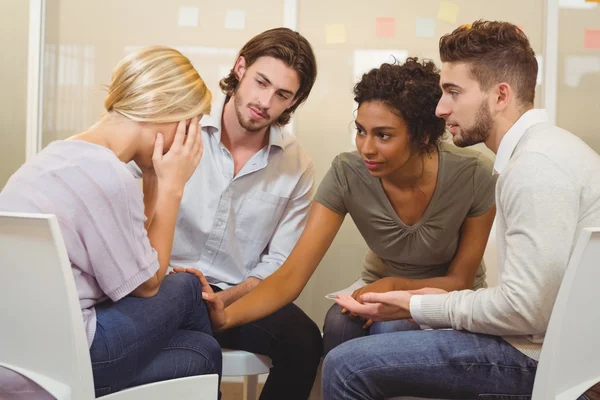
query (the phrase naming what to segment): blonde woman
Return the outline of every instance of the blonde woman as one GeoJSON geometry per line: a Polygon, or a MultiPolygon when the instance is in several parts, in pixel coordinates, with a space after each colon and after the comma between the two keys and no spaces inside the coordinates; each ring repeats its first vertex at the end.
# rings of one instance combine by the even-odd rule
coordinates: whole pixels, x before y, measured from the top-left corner
{"type": "Polygon", "coordinates": [[[210,112],[211,94],[189,60],[176,50],[164,47],[147,47],[127,57],[115,68],[105,103],[106,113],[95,125],[65,140],[53,142],[15,173],[0,194],[0,210],[56,214],[59,221],[77,286],[90,349],[97,397],[135,385],[187,376],[221,372],[221,350],[211,332],[209,319],[201,295],[201,283],[195,276],[187,274],[166,275],[174,234],[176,219],[185,184],[199,163],[203,149],[198,122],[199,117],[210,112]],[[125,166],[133,160],[144,170],[143,196],[135,179],[125,166]]]}

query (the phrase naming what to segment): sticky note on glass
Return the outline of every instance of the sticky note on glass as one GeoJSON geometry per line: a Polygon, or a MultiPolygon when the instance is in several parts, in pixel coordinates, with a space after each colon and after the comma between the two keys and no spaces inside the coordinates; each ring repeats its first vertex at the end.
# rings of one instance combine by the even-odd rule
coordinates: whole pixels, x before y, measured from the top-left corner
{"type": "Polygon", "coordinates": [[[581,78],[586,75],[600,73],[600,56],[567,56],[565,61],[564,76],[564,83],[568,86],[574,88],[579,87],[581,78]]]}
{"type": "Polygon", "coordinates": [[[376,37],[394,37],[396,32],[396,19],[393,17],[376,17],[376,37]]]}
{"type": "Polygon", "coordinates": [[[230,10],[226,10],[225,23],[225,29],[241,30],[245,29],[245,12],[242,10],[232,9],[228,9],[230,10]]]}
{"type": "Polygon", "coordinates": [[[600,0],[585,0],[586,2],[591,3],[600,3],[600,0]]]}
{"type": "Polygon", "coordinates": [[[453,2],[441,1],[439,9],[437,18],[442,21],[450,23],[456,23],[459,10],[459,6],[453,2]]]}
{"type": "Polygon", "coordinates": [[[435,35],[435,20],[431,18],[417,18],[415,26],[415,36],[422,38],[433,38],[435,35]]]}
{"type": "Polygon", "coordinates": [[[340,44],[346,42],[346,32],[344,24],[327,24],[326,27],[326,44],[340,44]]]}
{"type": "Polygon", "coordinates": [[[587,49],[600,49],[600,29],[585,29],[584,40],[584,48],[587,49]]]}
{"type": "Polygon", "coordinates": [[[178,25],[184,27],[198,27],[198,21],[199,11],[197,7],[180,7],[178,21],[178,25]]]}

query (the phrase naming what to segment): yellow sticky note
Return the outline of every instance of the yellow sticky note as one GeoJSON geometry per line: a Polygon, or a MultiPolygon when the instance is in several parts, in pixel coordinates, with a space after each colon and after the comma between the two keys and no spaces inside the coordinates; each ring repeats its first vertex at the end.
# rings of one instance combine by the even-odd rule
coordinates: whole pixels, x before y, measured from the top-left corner
{"type": "Polygon", "coordinates": [[[440,5],[437,18],[442,21],[452,23],[456,23],[459,10],[459,6],[453,2],[441,1],[440,5]]]}
{"type": "Polygon", "coordinates": [[[585,2],[596,3],[600,3],[600,0],[585,0],[585,2]]]}
{"type": "Polygon", "coordinates": [[[326,27],[326,44],[340,44],[346,42],[346,32],[344,24],[327,24],[326,27]]]}

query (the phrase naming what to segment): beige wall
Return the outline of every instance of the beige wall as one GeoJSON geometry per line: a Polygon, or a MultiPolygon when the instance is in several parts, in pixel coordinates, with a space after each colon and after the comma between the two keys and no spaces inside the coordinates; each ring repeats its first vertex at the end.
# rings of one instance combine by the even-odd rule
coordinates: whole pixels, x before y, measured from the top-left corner
{"type": "Polygon", "coordinates": [[[1,0],[0,5],[0,49],[2,49],[2,62],[0,66],[0,86],[2,93],[0,100],[0,189],[4,186],[7,180],[25,160],[26,106],[28,41],[28,17],[29,8],[28,1],[22,0],[1,0]]]}

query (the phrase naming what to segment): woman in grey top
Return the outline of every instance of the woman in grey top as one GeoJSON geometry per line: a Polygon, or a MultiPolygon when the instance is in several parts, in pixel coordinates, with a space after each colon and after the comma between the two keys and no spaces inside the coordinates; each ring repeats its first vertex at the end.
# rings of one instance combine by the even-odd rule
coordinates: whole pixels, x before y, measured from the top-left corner
{"type": "MultiPolygon", "coordinates": [[[[485,277],[482,258],[495,213],[494,198],[495,179],[492,174],[491,162],[475,151],[460,149],[440,141],[445,129],[445,122],[434,115],[441,94],[438,71],[432,62],[423,62],[410,58],[402,65],[384,64],[364,75],[354,89],[355,101],[359,104],[356,122],[356,142],[358,151],[337,156],[319,188],[303,233],[294,249],[282,267],[247,295],[222,311],[222,305],[209,293],[204,297],[211,302],[213,326],[222,329],[250,322],[273,312],[297,297],[330,246],[343,221],[348,212],[370,248],[364,263],[363,279],[369,284],[353,294],[357,299],[363,292],[381,292],[436,287],[449,291],[485,286],[485,277]]],[[[388,326],[352,319],[342,314],[339,306],[334,305],[329,312],[325,325],[325,352],[347,339],[387,330],[388,326]]],[[[410,325],[396,326],[391,329],[409,329],[410,325]]]]}

